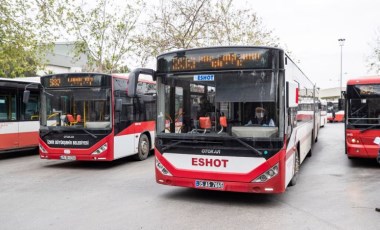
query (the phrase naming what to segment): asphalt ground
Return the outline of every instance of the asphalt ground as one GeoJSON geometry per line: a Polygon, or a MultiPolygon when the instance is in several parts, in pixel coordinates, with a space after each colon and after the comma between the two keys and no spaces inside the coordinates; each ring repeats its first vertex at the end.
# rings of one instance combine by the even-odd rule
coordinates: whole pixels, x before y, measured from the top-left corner
{"type": "Polygon", "coordinates": [[[289,187],[285,193],[277,195],[261,194],[252,194],[212,191],[166,186],[156,184],[154,174],[154,156],[149,157],[146,161],[140,162],[127,158],[111,162],[76,162],[40,160],[36,151],[0,155],[0,229],[175,229],[380,229],[380,213],[374,210],[380,207],[380,168],[376,161],[365,159],[349,160],[344,153],[344,126],[340,123],[330,123],[320,130],[318,141],[313,148],[313,155],[305,160],[301,167],[297,185],[293,187],[289,187]]]}

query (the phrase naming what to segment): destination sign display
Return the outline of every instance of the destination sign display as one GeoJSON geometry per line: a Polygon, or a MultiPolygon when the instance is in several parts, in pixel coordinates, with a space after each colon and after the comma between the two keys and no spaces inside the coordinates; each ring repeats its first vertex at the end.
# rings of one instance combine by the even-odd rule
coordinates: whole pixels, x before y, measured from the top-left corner
{"type": "Polygon", "coordinates": [[[271,68],[272,50],[268,48],[257,48],[229,47],[227,48],[210,48],[181,51],[165,54],[158,57],[157,73],[180,72],[187,72],[203,70],[222,70],[245,69],[254,69],[271,68]]]}
{"type": "Polygon", "coordinates": [[[79,74],[64,74],[52,75],[46,76],[41,78],[42,85],[49,88],[51,87],[55,88],[66,87],[93,87],[110,86],[110,80],[111,76],[104,75],[98,74],[83,74],[77,73],[79,74]]]}

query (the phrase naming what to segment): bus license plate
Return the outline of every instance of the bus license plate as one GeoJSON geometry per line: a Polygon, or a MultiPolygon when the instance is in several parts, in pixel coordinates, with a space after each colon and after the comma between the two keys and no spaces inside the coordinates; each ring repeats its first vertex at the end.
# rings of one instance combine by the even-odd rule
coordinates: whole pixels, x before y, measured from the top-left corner
{"type": "Polygon", "coordinates": [[[208,181],[196,180],[195,183],[195,187],[198,188],[204,188],[219,189],[223,189],[224,187],[224,183],[222,182],[212,181],[208,181]]]}
{"type": "Polygon", "coordinates": [[[76,160],[76,156],[71,156],[61,155],[60,158],[62,160],[76,160]]]}

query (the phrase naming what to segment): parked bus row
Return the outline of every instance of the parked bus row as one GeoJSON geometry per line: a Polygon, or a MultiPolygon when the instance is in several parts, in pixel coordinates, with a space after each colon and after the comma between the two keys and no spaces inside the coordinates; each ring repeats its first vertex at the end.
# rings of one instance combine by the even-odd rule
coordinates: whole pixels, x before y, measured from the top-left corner
{"type": "MultiPolygon", "coordinates": [[[[157,184],[216,190],[262,193],[282,193],[289,186],[296,184],[299,169],[307,156],[312,156],[312,145],[318,141],[319,129],[327,123],[329,111],[334,104],[318,99],[318,89],[281,49],[266,47],[211,47],[170,52],[157,56],[157,69],[137,69],[128,75],[112,75],[97,73],[77,73],[46,75],[34,81],[1,79],[0,110],[0,138],[8,138],[6,144],[2,140],[0,152],[38,146],[40,157],[45,159],[109,161],[132,155],[143,161],[154,148],[155,154],[155,171],[157,184]],[[34,138],[25,137],[33,132],[34,138]],[[23,131],[27,126],[32,132],[23,131]],[[24,140],[34,142],[25,145],[24,140]],[[148,75],[152,80],[142,79],[148,75]]],[[[376,98],[380,93],[377,80],[361,79],[348,82],[345,105],[346,146],[347,157],[376,157],[378,148],[372,141],[377,135],[380,108],[376,98]]]]}

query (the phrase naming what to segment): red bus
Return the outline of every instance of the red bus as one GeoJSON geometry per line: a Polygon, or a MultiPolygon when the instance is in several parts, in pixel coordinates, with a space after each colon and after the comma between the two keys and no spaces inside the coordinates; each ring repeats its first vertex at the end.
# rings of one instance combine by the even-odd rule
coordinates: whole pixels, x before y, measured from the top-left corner
{"type": "Polygon", "coordinates": [[[214,47],[183,50],[166,53],[158,56],[156,75],[157,85],[157,109],[155,154],[156,160],[156,182],[163,185],[180,186],[201,189],[261,193],[283,193],[287,186],[295,184],[300,166],[308,154],[310,155],[312,146],[316,139],[315,130],[316,118],[313,114],[297,119],[298,101],[308,98],[314,98],[316,87],[281,49],[268,47],[235,47],[214,47]],[[179,123],[182,128],[178,128],[177,119],[179,123]]]}
{"type": "Polygon", "coordinates": [[[356,79],[352,79],[347,82],[347,89],[345,97],[346,104],[345,139],[346,153],[348,158],[377,158],[379,147],[374,143],[374,139],[380,136],[380,76],[374,77],[364,77],[356,79]]]}
{"type": "Polygon", "coordinates": [[[40,77],[29,77],[27,78],[17,78],[13,79],[5,78],[0,78],[0,153],[38,148],[39,113],[39,90],[38,86],[40,81],[40,77]],[[28,103],[24,104],[23,101],[23,90],[27,87],[30,93],[30,99],[28,103]]]}
{"type": "Polygon", "coordinates": [[[343,99],[340,99],[338,100],[327,102],[327,112],[328,110],[327,116],[327,120],[330,122],[343,122],[345,117],[344,107],[344,103],[343,99]],[[335,118],[334,116],[335,113],[335,118]]]}
{"type": "MultiPolygon", "coordinates": [[[[134,82],[129,81],[128,76],[93,73],[71,73],[50,75],[41,77],[41,82],[43,89],[41,95],[41,122],[39,143],[40,153],[40,158],[45,159],[78,160],[89,161],[93,160],[102,161],[111,161],[123,157],[134,155],[136,159],[143,160],[147,158],[150,151],[154,148],[155,126],[155,92],[149,92],[156,87],[153,81],[134,82]],[[140,88],[140,92],[134,93],[140,88]]],[[[129,75],[138,77],[142,73],[142,69],[138,69],[129,75]]]]}

